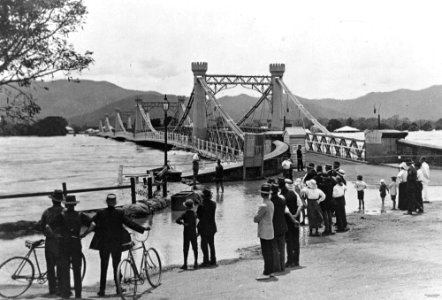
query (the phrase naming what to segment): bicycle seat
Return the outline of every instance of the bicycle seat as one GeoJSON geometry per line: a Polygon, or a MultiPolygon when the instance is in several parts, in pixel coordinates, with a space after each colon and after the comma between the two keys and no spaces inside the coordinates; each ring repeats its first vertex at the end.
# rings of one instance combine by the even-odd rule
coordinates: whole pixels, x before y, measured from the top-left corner
{"type": "Polygon", "coordinates": [[[25,246],[28,248],[35,248],[43,244],[45,240],[43,239],[35,241],[26,240],[25,242],[25,246]]]}

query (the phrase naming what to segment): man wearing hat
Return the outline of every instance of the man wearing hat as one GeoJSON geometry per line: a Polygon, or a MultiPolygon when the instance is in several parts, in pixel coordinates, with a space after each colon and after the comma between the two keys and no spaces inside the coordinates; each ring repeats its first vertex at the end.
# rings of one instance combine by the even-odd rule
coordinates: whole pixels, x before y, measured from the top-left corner
{"type": "Polygon", "coordinates": [[[300,233],[299,222],[299,218],[301,211],[303,208],[303,204],[301,200],[294,191],[293,181],[289,179],[285,179],[285,181],[279,183],[281,194],[285,198],[287,210],[289,210],[285,214],[286,224],[288,229],[285,235],[286,244],[287,252],[287,260],[284,267],[292,267],[299,266],[300,247],[299,240],[300,233]]]}
{"type": "Polygon", "coordinates": [[[270,184],[265,183],[261,186],[261,190],[260,190],[263,201],[259,206],[258,210],[254,218],[254,222],[258,224],[258,236],[260,239],[261,249],[264,261],[264,269],[263,273],[264,277],[258,277],[257,280],[268,278],[273,276],[273,248],[274,230],[273,225],[274,205],[270,200],[271,188],[270,184]]]}
{"type": "Polygon", "coordinates": [[[47,276],[48,280],[49,294],[56,295],[58,292],[57,284],[60,280],[59,265],[60,267],[60,248],[61,230],[59,222],[59,217],[64,209],[61,205],[64,197],[62,190],[54,190],[49,196],[52,201],[53,205],[44,211],[41,218],[41,226],[43,234],[46,236],[45,245],[45,256],[47,268],[47,276]]]}
{"type": "Polygon", "coordinates": [[[317,175],[315,169],[315,164],[313,163],[309,163],[307,167],[307,172],[303,179],[304,184],[305,183],[310,180],[314,178],[317,175]]]}
{"type": "Polygon", "coordinates": [[[95,226],[90,217],[81,212],[75,211],[76,204],[79,203],[74,195],[67,195],[64,204],[67,209],[60,214],[62,232],[61,253],[61,265],[62,265],[60,277],[61,277],[60,288],[61,296],[64,298],[70,298],[70,271],[69,267],[71,262],[74,276],[74,282],[75,298],[81,298],[82,286],[81,270],[82,258],[82,253],[81,238],[88,234],[95,226]],[[86,226],[89,228],[82,234],[80,234],[82,226],[86,226]]]}
{"type": "MultiPolygon", "coordinates": [[[[114,281],[117,282],[116,273],[121,257],[122,252],[123,224],[136,231],[142,233],[146,230],[150,230],[149,226],[145,228],[129,219],[125,214],[123,210],[115,207],[117,202],[116,195],[114,194],[108,194],[106,198],[107,208],[99,211],[97,213],[92,219],[96,226],[95,234],[91,242],[90,248],[93,249],[99,250],[101,264],[100,285],[98,295],[99,297],[105,296],[105,292],[107,271],[110,256],[112,256],[112,261],[114,273],[114,281]]],[[[119,294],[118,289],[116,294],[119,294]]]]}
{"type": "Polygon", "coordinates": [[[196,224],[197,218],[196,214],[194,210],[194,203],[192,199],[187,199],[184,203],[186,210],[181,216],[176,219],[176,223],[184,226],[183,231],[183,247],[184,263],[181,267],[182,270],[187,270],[188,268],[187,262],[189,250],[190,245],[192,245],[192,249],[194,254],[194,269],[199,269],[198,262],[198,257],[197,234],[197,229],[196,224]]]}
{"type": "Polygon", "coordinates": [[[202,203],[198,207],[197,212],[197,216],[199,220],[198,227],[198,232],[201,236],[201,249],[203,253],[203,262],[200,266],[205,267],[210,265],[212,266],[216,265],[216,255],[214,241],[214,236],[217,231],[216,220],[215,222],[216,203],[212,199],[212,193],[208,187],[203,189],[202,196],[202,203]],[[209,259],[209,247],[210,249],[210,262],[209,259]]]}

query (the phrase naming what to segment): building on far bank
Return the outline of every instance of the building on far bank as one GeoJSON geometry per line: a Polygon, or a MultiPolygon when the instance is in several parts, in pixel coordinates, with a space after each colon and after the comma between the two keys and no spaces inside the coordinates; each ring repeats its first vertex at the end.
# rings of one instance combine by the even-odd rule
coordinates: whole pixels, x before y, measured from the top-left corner
{"type": "Polygon", "coordinates": [[[342,127],[337,129],[332,132],[337,133],[349,133],[360,132],[360,130],[356,128],[348,126],[344,126],[342,127]]]}

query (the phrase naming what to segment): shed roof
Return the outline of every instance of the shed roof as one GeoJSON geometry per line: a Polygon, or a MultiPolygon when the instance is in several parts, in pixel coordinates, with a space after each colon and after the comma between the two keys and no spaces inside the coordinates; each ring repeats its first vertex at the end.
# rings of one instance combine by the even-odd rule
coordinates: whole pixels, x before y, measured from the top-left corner
{"type": "Polygon", "coordinates": [[[339,128],[333,131],[336,132],[360,132],[360,130],[356,128],[348,126],[344,126],[340,128],[339,128]]]}
{"type": "Polygon", "coordinates": [[[306,130],[302,127],[286,127],[284,133],[285,136],[287,134],[291,136],[296,135],[305,136],[306,134],[306,130]]]}

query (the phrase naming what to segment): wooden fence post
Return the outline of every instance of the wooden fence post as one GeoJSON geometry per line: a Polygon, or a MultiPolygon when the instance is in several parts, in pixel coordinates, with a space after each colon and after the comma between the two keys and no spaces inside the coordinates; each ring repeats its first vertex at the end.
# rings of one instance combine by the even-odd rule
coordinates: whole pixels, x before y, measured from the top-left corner
{"type": "Polygon", "coordinates": [[[131,198],[132,204],[135,204],[136,203],[136,199],[135,182],[135,178],[133,177],[130,178],[131,188],[131,198]]]}

